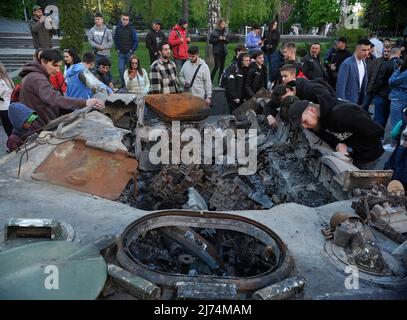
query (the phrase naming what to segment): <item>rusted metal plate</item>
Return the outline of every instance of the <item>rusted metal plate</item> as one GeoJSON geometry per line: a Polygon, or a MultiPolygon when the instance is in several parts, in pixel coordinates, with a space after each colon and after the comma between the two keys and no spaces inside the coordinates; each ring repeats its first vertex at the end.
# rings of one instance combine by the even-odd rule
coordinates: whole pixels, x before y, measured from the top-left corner
{"type": "Polygon", "coordinates": [[[149,95],[145,97],[146,104],[156,113],[166,121],[199,121],[208,117],[210,112],[210,107],[207,106],[204,100],[189,93],[184,93],[180,94],[159,94],[149,95]]]}
{"type": "Polygon", "coordinates": [[[138,166],[138,162],[130,153],[117,149],[115,153],[87,146],[84,140],[77,139],[66,142],[57,146],[39,166],[35,170],[32,176],[33,179],[44,181],[79,191],[96,195],[110,200],[114,200],[118,199],[123,190],[134,175],[138,166]]]}

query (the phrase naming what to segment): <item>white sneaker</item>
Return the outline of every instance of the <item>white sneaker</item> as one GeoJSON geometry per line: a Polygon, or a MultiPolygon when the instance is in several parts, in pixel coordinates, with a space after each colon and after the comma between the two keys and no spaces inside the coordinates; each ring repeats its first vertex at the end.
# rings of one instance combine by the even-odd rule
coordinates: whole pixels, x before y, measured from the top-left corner
{"type": "Polygon", "coordinates": [[[387,145],[383,145],[383,149],[387,152],[393,152],[395,150],[395,146],[394,146],[390,144],[385,144],[387,145]]]}

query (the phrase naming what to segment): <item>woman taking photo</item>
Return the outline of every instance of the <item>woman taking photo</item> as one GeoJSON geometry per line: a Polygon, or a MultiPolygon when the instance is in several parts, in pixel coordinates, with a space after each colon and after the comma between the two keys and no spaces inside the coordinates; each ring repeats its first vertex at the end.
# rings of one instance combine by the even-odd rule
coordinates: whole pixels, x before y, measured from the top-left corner
{"type": "Polygon", "coordinates": [[[149,91],[150,86],[150,82],[146,70],[142,68],[139,57],[133,55],[130,57],[129,64],[129,68],[124,73],[125,86],[129,92],[138,94],[147,95],[149,91]]]}
{"type": "Polygon", "coordinates": [[[217,28],[210,33],[209,43],[213,45],[212,49],[214,57],[214,67],[211,74],[211,79],[213,83],[213,81],[215,76],[219,68],[218,82],[219,84],[221,75],[224,69],[226,57],[228,53],[227,45],[229,42],[229,38],[230,36],[226,29],[226,20],[222,18],[217,22],[217,28]]]}
{"type": "Polygon", "coordinates": [[[2,124],[7,136],[11,135],[13,127],[8,117],[8,110],[9,108],[11,95],[14,88],[14,84],[8,75],[4,65],[0,62],[0,116],[2,124]]]}

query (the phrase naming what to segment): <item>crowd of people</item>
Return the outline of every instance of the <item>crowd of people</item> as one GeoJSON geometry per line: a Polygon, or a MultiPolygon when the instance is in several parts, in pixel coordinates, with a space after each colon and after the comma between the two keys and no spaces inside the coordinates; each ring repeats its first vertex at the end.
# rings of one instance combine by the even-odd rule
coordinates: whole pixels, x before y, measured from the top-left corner
{"type": "Polygon", "coordinates": [[[161,31],[162,23],[157,19],[152,22],[152,27],[145,40],[151,67],[143,69],[142,62],[136,53],[139,44],[137,31],[131,23],[129,15],[124,13],[114,33],[104,24],[103,16],[97,12],[94,17],[95,24],[88,34],[88,41],[93,51],[84,53],[81,60],[73,48],[63,50],[63,55],[51,47],[49,30],[43,28],[43,10],[36,5],[30,26],[36,51],[34,59],[21,70],[22,84],[15,86],[0,63],[0,114],[4,128],[11,141],[8,149],[13,150],[24,142],[24,135],[45,125],[67,110],[89,106],[103,108],[103,102],[92,97],[96,90],[111,94],[116,90],[144,95],[188,92],[205,100],[207,105],[211,105],[213,82],[217,73],[219,86],[225,88],[225,97],[231,113],[261,90],[269,90],[272,94],[272,99],[261,108],[270,126],[275,127],[282,121],[288,123],[294,128],[301,126],[314,131],[337,151],[352,158],[360,169],[375,169],[383,151],[384,132],[389,118],[393,136],[392,146],[384,146],[393,149],[407,148],[406,140],[400,138],[405,127],[407,100],[407,61],[405,57],[406,39],[393,43],[388,39],[380,40],[375,33],[358,41],[354,53],[347,50],[347,39],[342,37],[337,38],[334,46],[321,58],[321,43],[312,43],[308,53],[301,59],[297,56],[297,44],[290,42],[281,44],[277,21],[271,21],[266,32],[262,33],[260,25],[254,25],[246,36],[245,43],[236,46],[231,64],[225,68],[230,36],[224,19],[220,19],[208,39],[213,51],[214,65],[212,71],[200,56],[199,47],[190,45],[191,40],[187,33],[188,21],[182,17],[171,30],[168,37],[161,31]],[[118,51],[120,86],[116,85],[111,75],[111,51],[113,47],[118,51]],[[374,114],[369,113],[369,106],[374,103],[374,114]],[[61,72],[62,61],[66,62],[61,72]]]}

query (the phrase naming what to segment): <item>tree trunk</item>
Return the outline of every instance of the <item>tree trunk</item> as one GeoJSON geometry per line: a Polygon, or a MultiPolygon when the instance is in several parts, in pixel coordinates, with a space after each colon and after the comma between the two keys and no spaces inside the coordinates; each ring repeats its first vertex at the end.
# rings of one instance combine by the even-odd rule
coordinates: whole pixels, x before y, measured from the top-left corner
{"type": "Polygon", "coordinates": [[[189,0],[184,0],[182,1],[183,5],[183,17],[187,19],[188,21],[189,17],[189,0]]]}
{"type": "Polygon", "coordinates": [[[207,0],[208,2],[208,32],[206,50],[206,61],[210,68],[212,68],[214,64],[214,59],[212,49],[212,45],[209,44],[209,36],[210,34],[216,27],[217,22],[220,17],[221,8],[220,7],[220,0],[207,0]]]}

